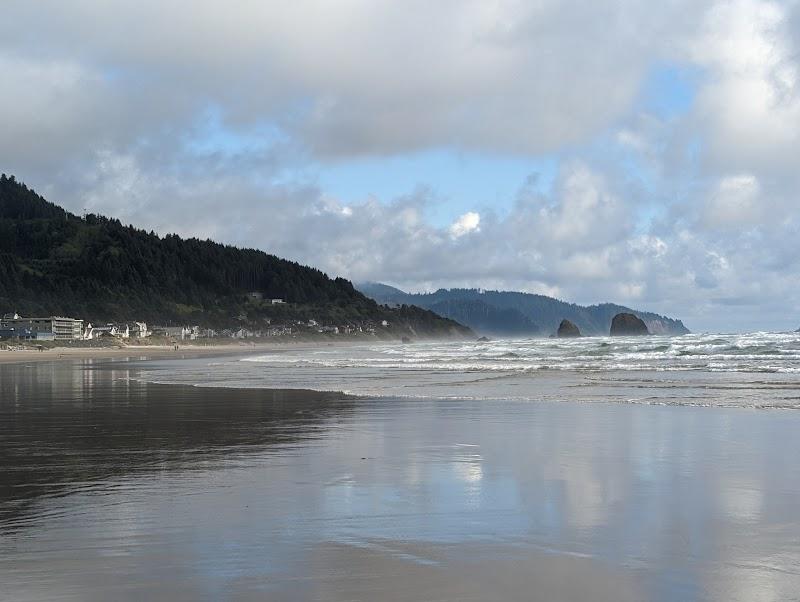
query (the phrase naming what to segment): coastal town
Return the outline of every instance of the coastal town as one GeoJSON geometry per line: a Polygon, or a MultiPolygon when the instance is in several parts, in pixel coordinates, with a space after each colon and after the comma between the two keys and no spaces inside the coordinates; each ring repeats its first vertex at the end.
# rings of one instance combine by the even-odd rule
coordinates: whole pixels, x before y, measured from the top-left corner
{"type": "MultiPolygon", "coordinates": [[[[59,316],[33,317],[10,313],[0,317],[0,345],[33,343],[79,344],[83,342],[90,344],[114,343],[129,344],[149,342],[167,344],[176,344],[180,342],[217,342],[258,339],[323,337],[332,336],[377,336],[380,330],[390,326],[388,321],[333,324],[326,324],[316,319],[274,321],[269,318],[263,318],[257,328],[251,324],[243,325],[244,317],[231,318],[232,326],[220,329],[188,324],[151,325],[139,320],[103,323],[92,322],[79,318],[59,316]]],[[[282,299],[266,300],[275,305],[286,304],[282,299]]]]}

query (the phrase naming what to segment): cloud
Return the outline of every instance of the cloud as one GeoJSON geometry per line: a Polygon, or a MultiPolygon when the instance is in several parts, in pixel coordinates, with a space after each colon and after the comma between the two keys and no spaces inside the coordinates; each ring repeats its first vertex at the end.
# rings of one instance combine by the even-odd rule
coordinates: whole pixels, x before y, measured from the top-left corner
{"type": "Polygon", "coordinates": [[[770,172],[788,167],[800,150],[800,69],[798,62],[797,33],[791,30],[792,16],[798,13],[798,4],[753,0],[738,0],[731,2],[719,3],[706,13],[700,33],[690,45],[691,60],[709,71],[710,76],[699,94],[696,112],[696,122],[707,134],[708,158],[714,165],[741,170],[765,169],[770,172]]]}
{"type": "Polygon", "coordinates": [[[0,98],[0,122],[3,134],[0,138],[0,155],[5,163],[22,167],[41,166],[47,168],[64,163],[64,157],[75,151],[76,143],[81,144],[87,139],[96,141],[102,134],[103,115],[108,116],[106,107],[112,103],[113,94],[95,73],[76,62],[69,60],[36,60],[0,53],[0,69],[5,80],[0,98]]]}
{"type": "Polygon", "coordinates": [[[135,156],[104,156],[87,195],[68,201],[71,206],[86,202],[90,211],[101,210],[158,231],[215,238],[226,242],[268,249],[276,254],[319,266],[330,273],[344,275],[355,280],[383,279],[417,288],[432,285],[480,285],[553,293],[589,300],[595,295],[616,297],[624,291],[638,290],[640,281],[630,256],[660,256],[664,242],[628,244],[633,225],[624,217],[629,206],[611,192],[605,180],[583,163],[570,164],[559,174],[553,196],[532,195],[523,185],[517,203],[509,214],[466,212],[445,228],[433,227],[423,216],[435,201],[424,188],[385,203],[372,199],[346,206],[317,188],[298,186],[273,186],[265,189],[256,178],[236,175],[190,179],[165,173],[156,178],[145,175],[135,156]]]}
{"type": "Polygon", "coordinates": [[[713,227],[745,227],[759,222],[762,210],[760,202],[760,186],[755,176],[747,174],[728,176],[720,180],[708,201],[706,209],[706,222],[713,227]]]}
{"type": "Polygon", "coordinates": [[[451,224],[449,231],[452,238],[456,239],[475,231],[479,231],[480,219],[480,215],[475,212],[469,212],[462,215],[451,224]]]}
{"type": "MultiPolygon", "coordinates": [[[[662,51],[661,24],[696,13],[695,3],[681,1],[650,6],[631,0],[591,3],[557,0],[529,3],[516,0],[484,1],[403,2],[351,0],[335,3],[315,1],[239,3],[235,9],[207,0],[190,3],[143,1],[102,2],[86,0],[76,3],[47,2],[34,7],[20,0],[4,3],[5,18],[0,26],[0,52],[40,62],[66,61],[77,65],[93,83],[88,92],[96,98],[103,88],[119,92],[115,102],[127,112],[98,115],[101,124],[131,120],[154,131],[206,106],[219,106],[231,128],[249,128],[269,120],[321,157],[377,155],[444,146],[517,153],[546,152],[584,140],[624,114],[633,103],[650,59],[662,51]]],[[[83,114],[84,106],[74,106],[66,121],[83,114]]],[[[14,102],[24,95],[6,94],[14,102]]]]}

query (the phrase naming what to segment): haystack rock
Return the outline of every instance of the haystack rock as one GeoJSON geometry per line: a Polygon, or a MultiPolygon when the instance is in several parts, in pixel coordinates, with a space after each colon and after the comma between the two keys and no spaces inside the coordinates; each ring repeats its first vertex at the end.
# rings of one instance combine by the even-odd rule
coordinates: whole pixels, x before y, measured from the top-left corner
{"type": "Polygon", "coordinates": [[[557,338],[565,338],[582,337],[579,328],[573,323],[567,319],[563,319],[560,324],[557,331],[557,338]]]}
{"type": "Polygon", "coordinates": [[[614,316],[612,320],[610,331],[610,336],[650,335],[650,333],[645,323],[638,317],[629,313],[621,313],[614,316]]]}

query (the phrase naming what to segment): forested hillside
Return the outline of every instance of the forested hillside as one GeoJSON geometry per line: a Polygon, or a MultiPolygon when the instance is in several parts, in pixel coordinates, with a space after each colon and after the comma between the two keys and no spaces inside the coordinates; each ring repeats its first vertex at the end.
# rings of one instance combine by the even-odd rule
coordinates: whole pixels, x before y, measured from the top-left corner
{"type": "Polygon", "coordinates": [[[475,289],[441,289],[433,293],[419,294],[409,294],[399,289],[378,283],[358,284],[359,290],[381,303],[396,304],[412,304],[433,310],[443,316],[455,318],[480,333],[529,335],[533,326],[539,335],[554,334],[561,320],[567,319],[577,325],[582,333],[588,335],[608,335],[612,317],[621,312],[632,313],[640,317],[654,334],[684,334],[689,332],[681,321],[649,312],[634,310],[624,306],[608,303],[586,306],[569,303],[543,295],[503,291],[486,291],[475,289]],[[491,308],[493,318],[489,324],[482,315],[474,312],[476,304],[491,308]]]}
{"type": "Polygon", "coordinates": [[[13,311],[25,315],[60,314],[97,321],[138,319],[156,323],[194,323],[217,326],[259,321],[266,317],[315,319],[334,322],[388,320],[398,332],[412,331],[427,335],[466,334],[470,331],[431,312],[414,307],[387,309],[361,294],[344,278],[331,279],[320,271],[252,249],[241,249],[204,240],[169,235],[162,237],[96,214],[78,217],[49,202],[12,177],[0,176],[0,314],[13,311]],[[261,292],[264,298],[283,298],[288,304],[275,306],[246,297],[248,292],[261,292]]]}
{"type": "Polygon", "coordinates": [[[519,311],[512,308],[503,308],[475,299],[445,299],[429,305],[429,309],[441,316],[445,316],[464,324],[468,324],[477,332],[501,336],[524,335],[535,335],[540,334],[542,329],[534,322],[519,311]]]}

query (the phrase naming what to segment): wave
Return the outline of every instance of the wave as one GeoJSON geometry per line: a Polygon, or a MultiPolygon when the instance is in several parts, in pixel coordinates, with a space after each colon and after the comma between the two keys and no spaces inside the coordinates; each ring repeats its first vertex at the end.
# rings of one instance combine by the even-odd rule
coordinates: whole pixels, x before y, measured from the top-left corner
{"type": "Polygon", "coordinates": [[[617,402],[654,405],[683,405],[760,408],[798,408],[800,385],[800,334],[751,333],[738,335],[687,335],[675,337],[552,339],[503,340],[484,342],[432,342],[293,349],[201,365],[183,364],[142,374],[144,380],[205,386],[245,388],[310,389],[321,391],[345,391],[350,395],[388,398],[489,399],[522,399],[533,401],[617,402]]]}
{"type": "Polygon", "coordinates": [[[741,335],[688,335],[677,337],[626,338],[601,340],[590,338],[568,340],[534,339],[514,341],[495,341],[475,343],[425,343],[401,346],[375,345],[347,352],[326,350],[301,357],[288,357],[284,355],[266,355],[249,358],[245,361],[272,365],[330,369],[365,369],[511,372],[518,373],[545,370],[574,370],[592,372],[611,370],[652,371],[679,371],[800,373],[800,337],[796,334],[753,333],[741,335]]]}

